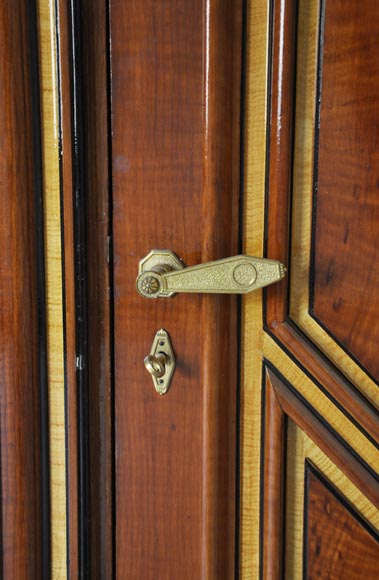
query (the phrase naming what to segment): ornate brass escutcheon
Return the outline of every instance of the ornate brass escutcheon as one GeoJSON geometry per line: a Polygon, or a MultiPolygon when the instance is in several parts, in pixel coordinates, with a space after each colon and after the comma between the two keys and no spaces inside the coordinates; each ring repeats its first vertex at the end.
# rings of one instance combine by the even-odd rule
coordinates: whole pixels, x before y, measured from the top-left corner
{"type": "Polygon", "coordinates": [[[150,354],[145,357],[144,362],[146,368],[152,377],[153,382],[155,389],[160,395],[164,395],[168,391],[175,368],[176,362],[169,335],[164,329],[160,329],[156,334],[151,349],[150,354]]]}
{"type": "Polygon", "coordinates": [[[278,281],[283,278],[286,272],[285,266],[278,261],[241,255],[214,261],[190,267],[185,267],[182,261],[170,250],[153,250],[139,262],[139,272],[136,282],[136,286],[139,293],[146,298],[167,297],[179,292],[186,293],[245,294],[278,281]]]}

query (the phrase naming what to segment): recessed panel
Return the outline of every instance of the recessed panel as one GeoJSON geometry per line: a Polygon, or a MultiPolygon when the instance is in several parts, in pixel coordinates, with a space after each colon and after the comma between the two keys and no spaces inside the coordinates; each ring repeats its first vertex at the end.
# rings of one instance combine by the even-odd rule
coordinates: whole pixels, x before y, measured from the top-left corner
{"type": "Polygon", "coordinates": [[[371,0],[353,0],[349,2],[327,2],[325,6],[323,47],[320,56],[322,83],[320,90],[319,132],[315,136],[315,193],[316,197],[314,243],[314,283],[313,314],[360,363],[376,378],[379,372],[379,360],[376,347],[379,337],[379,238],[378,234],[379,212],[379,73],[378,45],[379,29],[379,3],[371,0]]]}
{"type": "Polygon", "coordinates": [[[359,515],[326,481],[319,477],[315,471],[308,466],[306,470],[305,531],[306,579],[325,578],[332,580],[362,580],[377,580],[378,576],[379,546],[377,533],[367,526],[359,515]]]}

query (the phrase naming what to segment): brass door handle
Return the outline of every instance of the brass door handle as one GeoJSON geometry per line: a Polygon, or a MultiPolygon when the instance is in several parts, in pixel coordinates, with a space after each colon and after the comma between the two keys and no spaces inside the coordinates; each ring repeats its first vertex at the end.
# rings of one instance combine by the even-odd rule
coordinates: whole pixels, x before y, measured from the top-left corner
{"type": "Polygon", "coordinates": [[[278,281],[285,275],[286,269],[279,261],[240,255],[190,267],[185,267],[182,261],[170,250],[153,250],[139,262],[139,272],[136,282],[136,286],[139,293],[146,298],[167,297],[179,292],[190,293],[244,294],[278,281]]]}

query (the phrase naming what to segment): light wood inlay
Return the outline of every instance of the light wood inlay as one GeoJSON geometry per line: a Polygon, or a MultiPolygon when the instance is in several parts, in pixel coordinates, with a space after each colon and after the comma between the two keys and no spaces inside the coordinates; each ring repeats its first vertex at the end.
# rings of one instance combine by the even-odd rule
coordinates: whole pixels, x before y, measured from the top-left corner
{"type": "MultiPolygon", "coordinates": [[[[241,577],[245,580],[255,580],[259,575],[259,528],[260,506],[259,496],[260,478],[259,470],[260,460],[262,352],[262,291],[257,291],[243,299],[242,326],[242,354],[241,431],[241,517],[240,538],[241,552],[240,556],[241,568],[241,577]]],[[[269,15],[268,3],[264,0],[248,1],[247,58],[246,148],[245,167],[244,241],[244,250],[248,255],[263,256],[264,222],[264,196],[265,190],[267,106],[269,15]]]]}
{"type": "Polygon", "coordinates": [[[51,555],[52,577],[56,580],[66,579],[66,476],[64,370],[62,262],[61,231],[60,190],[59,141],[58,80],[56,61],[56,23],[55,4],[53,0],[39,0],[38,7],[41,89],[44,209],[45,221],[45,240],[47,315],[49,402],[50,485],[51,503],[51,555]]]}

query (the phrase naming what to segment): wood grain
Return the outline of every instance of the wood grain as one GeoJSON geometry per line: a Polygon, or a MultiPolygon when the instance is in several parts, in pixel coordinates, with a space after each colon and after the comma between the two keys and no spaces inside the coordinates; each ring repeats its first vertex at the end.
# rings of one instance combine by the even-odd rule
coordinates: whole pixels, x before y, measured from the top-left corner
{"type": "Polygon", "coordinates": [[[57,55],[56,51],[55,4],[52,0],[47,1],[39,0],[38,6],[41,101],[43,172],[45,231],[45,244],[48,356],[49,394],[50,484],[52,530],[51,539],[51,564],[52,574],[59,578],[65,578],[67,563],[66,536],[66,438],[64,345],[62,252],[60,171],[59,148],[59,115],[57,55]]]}
{"type": "Polygon", "coordinates": [[[230,578],[234,569],[235,416],[236,356],[236,301],[229,297],[178,296],[168,300],[149,301],[138,296],[135,290],[138,261],[154,247],[172,249],[189,265],[229,255],[236,250],[238,183],[238,132],[241,48],[241,7],[239,2],[199,2],[190,3],[141,2],[111,3],[113,137],[112,141],[114,257],[116,505],[116,573],[119,578],[230,578]],[[157,330],[163,326],[169,332],[177,358],[177,367],[171,389],[163,398],[157,395],[142,363],[157,330]]]}
{"type": "Polygon", "coordinates": [[[340,0],[326,5],[322,66],[322,83],[317,173],[317,194],[314,275],[314,294],[313,313],[340,342],[375,378],[379,381],[379,363],[377,355],[379,304],[377,288],[379,283],[379,243],[377,233],[379,218],[378,130],[377,121],[379,114],[379,65],[377,55],[377,40],[379,33],[379,4],[375,0],[353,1],[348,6],[340,0]]]}
{"type": "MultiPolygon", "coordinates": [[[[70,60],[68,56],[71,50],[69,8],[65,0],[60,0],[56,3],[57,17],[56,21],[58,38],[58,55],[60,71],[59,84],[60,101],[61,173],[60,171],[62,206],[62,229],[64,249],[62,257],[62,267],[64,271],[64,344],[65,366],[66,410],[67,463],[66,482],[67,504],[67,525],[65,521],[63,533],[67,533],[67,577],[77,578],[79,569],[78,512],[78,429],[76,374],[76,332],[74,256],[73,175],[72,136],[72,93],[70,60]]],[[[57,531],[63,523],[53,518],[52,523],[52,529],[57,531]]],[[[61,578],[66,577],[61,571],[61,578]]]]}
{"type": "MultiPolygon", "coordinates": [[[[254,580],[259,577],[260,561],[260,488],[261,434],[262,336],[262,291],[258,291],[242,298],[241,348],[240,459],[240,565],[240,576],[246,580],[254,580]]],[[[264,214],[266,167],[266,132],[268,120],[267,104],[268,100],[268,68],[269,6],[266,0],[247,2],[246,45],[246,70],[245,137],[243,223],[243,251],[251,255],[262,256],[264,245],[264,214]]]]}
{"type": "Polygon", "coordinates": [[[0,368],[1,378],[0,418],[1,428],[0,444],[1,482],[1,577],[5,580],[36,580],[42,578],[42,540],[40,426],[40,394],[39,390],[36,252],[36,172],[39,168],[32,163],[39,156],[38,142],[34,141],[32,117],[35,112],[32,105],[32,83],[38,82],[37,70],[31,70],[30,50],[32,45],[29,34],[37,22],[30,20],[30,30],[26,24],[30,15],[25,2],[6,0],[0,4],[0,185],[1,193],[0,216],[0,308],[1,344],[0,368]]]}
{"type": "Polygon", "coordinates": [[[376,580],[378,573],[379,545],[379,536],[371,534],[354,515],[342,502],[340,498],[327,487],[313,470],[308,468],[306,472],[306,541],[306,557],[307,565],[306,578],[310,580],[317,578],[328,578],[332,580],[337,580],[342,577],[347,580],[358,580],[362,578],[376,580]]]}
{"type": "Polygon", "coordinates": [[[285,416],[270,381],[266,381],[265,399],[264,453],[264,469],[263,484],[264,488],[263,499],[263,532],[262,545],[263,555],[263,580],[280,580],[283,575],[283,549],[284,501],[285,440],[285,416]]]}
{"type": "Polygon", "coordinates": [[[288,420],[287,437],[286,496],[285,560],[286,570],[286,577],[296,580],[301,580],[303,576],[304,560],[304,523],[307,514],[304,505],[305,484],[304,471],[306,465],[312,465],[351,505],[357,513],[375,529],[379,530],[379,511],[336,465],[305,433],[302,429],[291,420],[288,420]]]}
{"type": "MultiPolygon", "coordinates": [[[[293,173],[292,225],[291,260],[290,319],[303,330],[310,339],[349,380],[374,406],[379,407],[379,391],[376,384],[364,369],[354,361],[327,331],[310,314],[311,289],[310,284],[312,245],[312,233],[314,178],[314,170],[317,151],[316,127],[317,123],[316,109],[319,54],[320,16],[320,8],[318,0],[299,3],[296,89],[295,134],[293,173]]],[[[328,252],[336,247],[333,241],[328,252]]]]}
{"type": "MultiPolygon", "coordinates": [[[[293,115],[295,95],[294,87],[295,71],[295,43],[297,7],[295,2],[291,0],[282,0],[276,2],[273,14],[273,22],[271,68],[271,78],[269,152],[267,195],[267,201],[269,208],[267,215],[267,233],[266,254],[268,258],[278,260],[289,266],[289,245],[290,209],[292,177],[293,133],[293,115]]],[[[284,280],[266,289],[266,323],[275,328],[287,318],[287,312],[288,276],[284,280]]]]}

